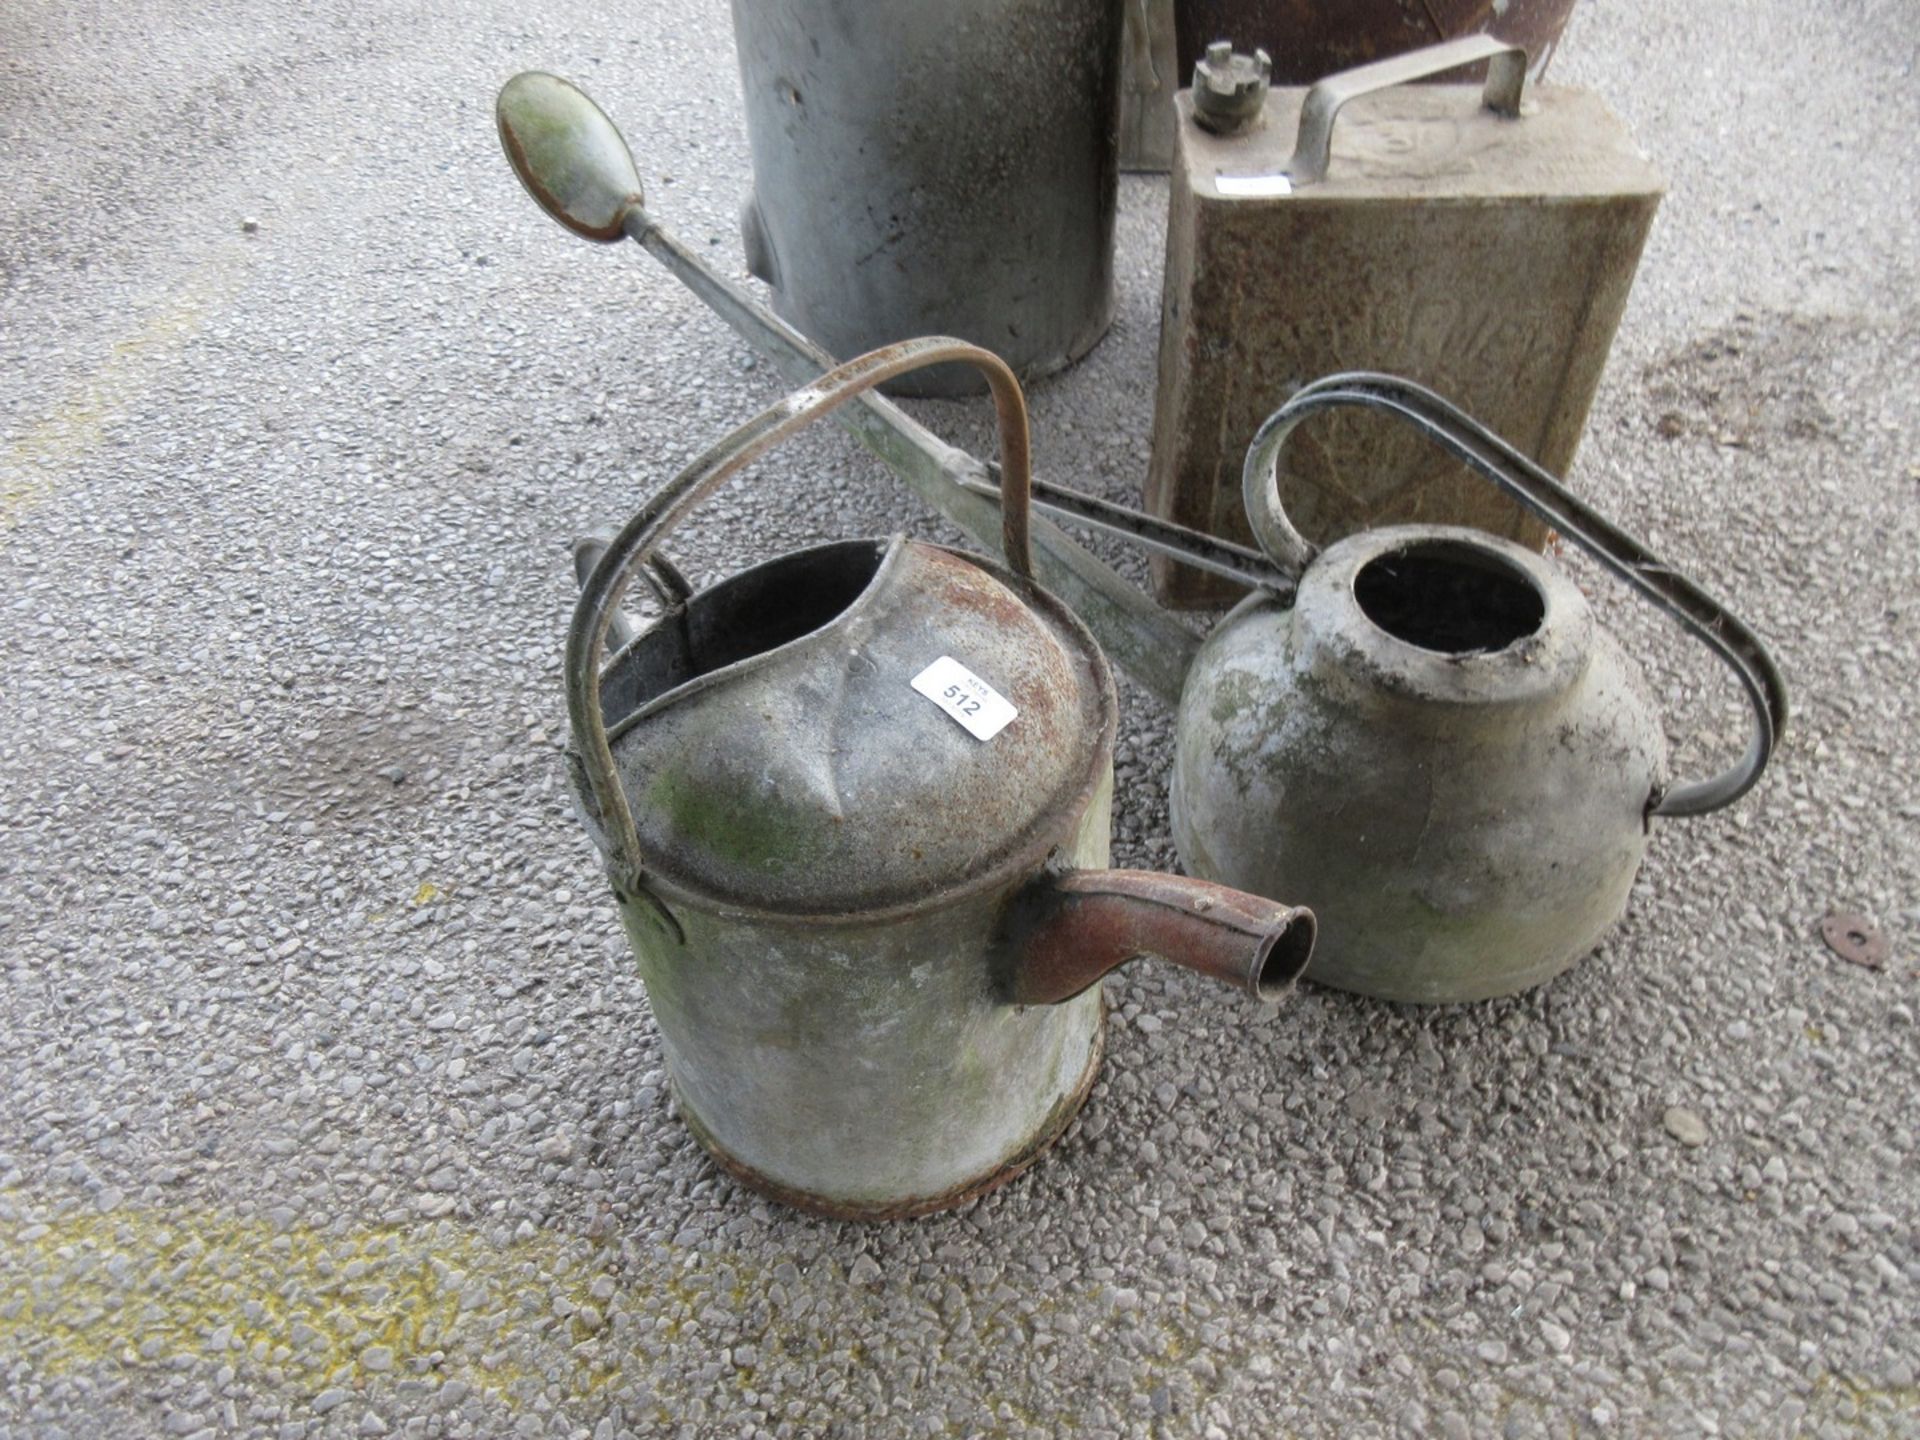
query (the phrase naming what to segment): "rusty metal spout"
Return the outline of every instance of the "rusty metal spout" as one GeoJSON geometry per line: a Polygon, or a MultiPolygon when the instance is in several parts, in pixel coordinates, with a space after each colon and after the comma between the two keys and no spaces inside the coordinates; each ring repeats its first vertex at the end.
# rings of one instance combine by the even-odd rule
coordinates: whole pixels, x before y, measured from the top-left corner
{"type": "Polygon", "coordinates": [[[1021,1005],[1054,1004],[1082,993],[1109,972],[1139,955],[1154,955],[1215,979],[1266,1003],[1277,1001],[1305,968],[1314,948],[1316,923],[1312,912],[1202,881],[1145,871],[1051,871],[1014,901],[1003,929],[999,977],[1005,999],[1021,1005]]]}

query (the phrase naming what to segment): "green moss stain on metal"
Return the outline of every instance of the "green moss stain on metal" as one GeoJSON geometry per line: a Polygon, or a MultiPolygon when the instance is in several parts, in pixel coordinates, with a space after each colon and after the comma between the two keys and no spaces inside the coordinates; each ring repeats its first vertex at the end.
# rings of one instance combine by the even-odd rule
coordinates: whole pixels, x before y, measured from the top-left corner
{"type": "Polygon", "coordinates": [[[746,869],[773,871],[811,864],[817,856],[809,816],[786,806],[778,796],[770,794],[751,795],[713,785],[710,779],[690,779],[668,772],[657,777],[650,786],[645,806],[669,817],[674,831],[699,838],[701,850],[746,869]]]}

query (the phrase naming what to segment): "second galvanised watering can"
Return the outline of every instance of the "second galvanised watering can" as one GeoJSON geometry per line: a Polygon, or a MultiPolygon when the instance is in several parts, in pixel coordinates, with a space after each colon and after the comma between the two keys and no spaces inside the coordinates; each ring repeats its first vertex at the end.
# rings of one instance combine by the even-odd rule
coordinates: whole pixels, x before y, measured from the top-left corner
{"type": "Polygon", "coordinates": [[[850,1218],[898,1217],[954,1205],[1018,1173],[1061,1132],[1085,1098],[1102,1054],[1101,976],[1139,954],[1161,955],[1267,1001],[1277,997],[1308,962],[1315,927],[1309,912],[1196,880],[1107,869],[1116,697],[1105,659],[1080,620],[1033,581],[1027,541],[1027,419],[1013,372],[987,352],[955,340],[895,345],[840,367],[717,443],[648,503],[604,550],[584,585],[568,641],[567,679],[579,803],[602,853],[649,992],[682,1117],[720,1164],[750,1185],[805,1209],[850,1218]],[[789,433],[871,387],[927,364],[976,364],[993,387],[1002,427],[1005,568],[907,538],[837,542],[786,555],[691,596],[657,552],[663,537],[716,486],[789,433]],[[602,666],[604,643],[635,570],[651,575],[666,611],[602,666]]]}
{"type": "Polygon", "coordinates": [[[1420,1002],[1466,1001],[1513,993],[1549,979],[1588,951],[1624,909],[1654,818],[1704,814],[1734,801],[1756,782],[1787,720],[1786,687],[1758,637],[1698,587],[1580,502],[1514,448],[1431,393],[1393,377],[1345,374],[1302,388],[1260,428],[1243,468],[1244,499],[1255,537],[1298,586],[1257,590],[1221,621],[1195,658],[1179,709],[1171,803],[1176,847],[1190,872],[1262,893],[1283,886],[1314,904],[1322,932],[1310,979],[1382,998],[1420,1002]],[[1660,721],[1637,667],[1594,618],[1580,590],[1547,559],[1512,542],[1457,526],[1399,525],[1360,532],[1319,551],[1293,529],[1275,481],[1285,440],[1311,414],[1361,406],[1407,423],[1507,492],[1675,618],[1734,667],[1753,708],[1747,755],[1717,778],[1672,786],[1660,721]]]}

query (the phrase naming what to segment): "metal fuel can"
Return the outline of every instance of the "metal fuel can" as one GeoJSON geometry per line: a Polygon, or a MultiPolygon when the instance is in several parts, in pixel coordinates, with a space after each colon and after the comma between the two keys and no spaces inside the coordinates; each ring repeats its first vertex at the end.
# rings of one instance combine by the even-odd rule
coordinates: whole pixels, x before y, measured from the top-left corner
{"type": "MultiPolygon", "coordinates": [[[[1146,508],[1157,516],[1242,543],[1250,539],[1240,501],[1240,462],[1263,417],[1311,378],[1338,371],[1387,370],[1452,395],[1554,474],[1569,469],[1665,183],[1603,99],[1585,88],[1526,84],[1524,50],[1487,36],[1470,36],[1343,72],[1309,88],[1267,86],[1268,60],[1215,44],[1196,68],[1194,87],[1178,94],[1160,353],[1146,508]],[[1481,61],[1489,68],[1485,86],[1407,83],[1481,61]]],[[[1391,522],[1463,524],[1541,548],[1546,526],[1508,498],[1477,484],[1462,466],[1369,416],[1341,415],[1319,421],[1290,460],[1280,491],[1301,532],[1319,545],[1391,522]]],[[[1155,587],[1162,602],[1183,608],[1220,605],[1241,587],[1162,558],[1154,561],[1155,587]]]]}

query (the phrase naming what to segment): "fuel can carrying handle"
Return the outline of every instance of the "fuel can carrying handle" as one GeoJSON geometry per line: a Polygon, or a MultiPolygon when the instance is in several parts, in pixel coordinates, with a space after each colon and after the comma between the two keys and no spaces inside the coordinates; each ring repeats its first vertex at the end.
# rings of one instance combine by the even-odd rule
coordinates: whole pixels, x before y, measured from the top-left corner
{"type": "Polygon", "coordinates": [[[1483,97],[1484,107],[1503,115],[1518,116],[1522,99],[1527,57],[1524,48],[1484,35],[1470,35],[1337,73],[1320,80],[1309,91],[1302,104],[1294,153],[1285,171],[1295,186],[1325,180],[1329,169],[1333,124],[1340,109],[1351,99],[1422,79],[1483,60],[1490,61],[1483,97]]]}
{"type": "Polygon", "coordinates": [[[1372,409],[1398,417],[1539,516],[1718,654],[1734,671],[1749,698],[1753,723],[1746,754],[1732,766],[1712,778],[1658,790],[1649,798],[1648,815],[1681,816],[1705,814],[1734,802],[1758,781],[1788,720],[1788,699],[1784,679],[1759,636],[1706,591],[1569,492],[1558,480],[1499,436],[1438,395],[1401,378],[1369,371],[1331,375],[1300,389],[1262,424],[1249,449],[1243,470],[1243,498],[1253,533],[1278,568],[1297,578],[1319,551],[1286,517],[1277,480],[1280,451],[1296,425],[1319,411],[1349,407],[1372,409]]]}
{"type": "Polygon", "coordinates": [[[1033,581],[1030,541],[1030,434],[1024,399],[1014,372],[992,352],[959,340],[937,337],[900,342],[844,363],[752,418],[705,451],[647,502],[605,546],[583,584],[569,629],[564,666],[571,729],[608,846],[608,874],[619,896],[646,896],[673,930],[679,927],[646,885],[646,867],[629,804],[611,755],[601,694],[601,670],[606,641],[636,570],[652,565],[662,540],[729,477],[799,430],[870,389],[904,373],[938,363],[970,363],[986,374],[995,404],[999,428],[1004,551],[1008,565],[1022,580],[1033,581]]]}

